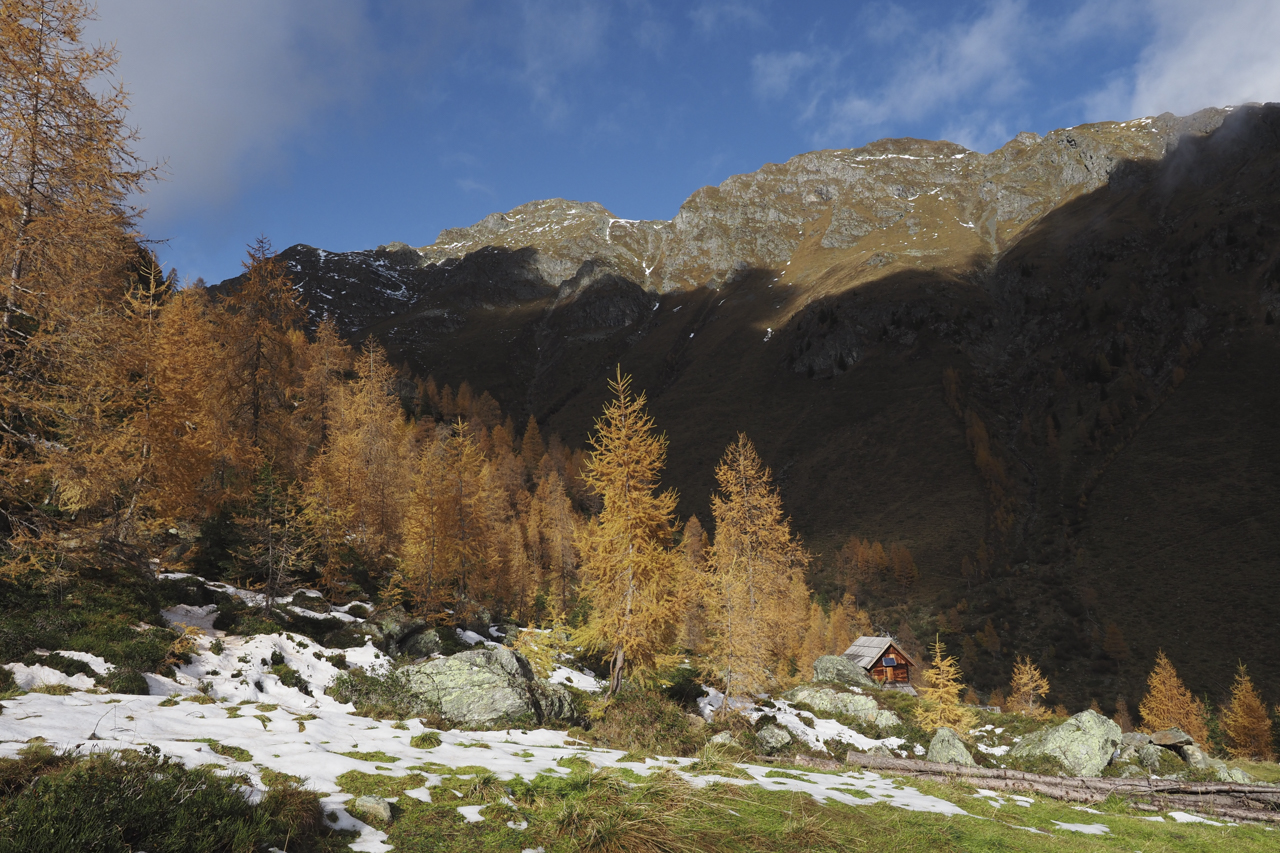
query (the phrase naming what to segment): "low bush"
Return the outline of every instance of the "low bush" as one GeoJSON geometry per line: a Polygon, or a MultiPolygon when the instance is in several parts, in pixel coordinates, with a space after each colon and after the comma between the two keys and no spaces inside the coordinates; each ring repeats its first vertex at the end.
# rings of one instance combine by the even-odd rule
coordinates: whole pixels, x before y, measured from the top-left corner
{"type": "Polygon", "coordinates": [[[41,850],[45,853],[77,853],[88,850],[119,853],[144,849],[153,853],[223,853],[280,847],[306,849],[327,834],[317,794],[292,784],[273,786],[256,806],[245,799],[236,780],[220,776],[207,767],[188,768],[168,758],[160,758],[153,749],[148,753],[97,754],[86,758],[58,757],[46,752],[0,762],[0,853],[41,850]]]}
{"type": "Polygon", "coordinates": [[[133,695],[149,695],[149,686],[143,675],[136,670],[118,667],[102,679],[103,685],[110,693],[133,695]]]}
{"type": "Polygon", "coordinates": [[[706,741],[705,727],[695,728],[695,724],[681,706],[660,692],[627,685],[604,706],[600,718],[593,723],[589,732],[590,740],[599,745],[634,753],[654,755],[689,756],[697,752],[706,741]]]}
{"type": "Polygon", "coordinates": [[[411,693],[403,676],[395,668],[371,674],[360,668],[354,668],[338,675],[326,692],[337,701],[355,705],[357,714],[373,718],[404,720],[411,717],[434,716],[439,712],[433,704],[411,693]]]}

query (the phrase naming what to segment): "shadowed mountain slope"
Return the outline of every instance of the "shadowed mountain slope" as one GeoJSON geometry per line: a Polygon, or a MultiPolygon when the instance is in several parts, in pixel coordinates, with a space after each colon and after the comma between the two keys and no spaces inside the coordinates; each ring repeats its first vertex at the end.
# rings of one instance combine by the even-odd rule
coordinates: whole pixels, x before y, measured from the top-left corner
{"type": "Polygon", "coordinates": [[[1136,702],[1157,647],[1164,647],[1194,690],[1222,693],[1236,664],[1220,657],[1225,630],[1260,682],[1280,686],[1280,324],[1280,108],[1265,106],[1102,124],[1019,137],[989,156],[943,142],[884,140],[858,150],[814,152],[696,192],[671,222],[627,222],[594,204],[539,201],[449,232],[422,250],[396,243],[369,252],[334,254],[298,245],[283,252],[315,315],[328,312],[352,341],[374,336],[416,372],[490,391],[518,423],[530,413],[573,444],[583,442],[606,396],[605,378],[619,362],[649,394],[652,413],[671,438],[668,481],[681,491],[681,512],[707,517],[714,463],[738,430],[747,432],[772,467],[796,526],[820,556],[811,579],[833,595],[851,585],[834,556],[849,535],[909,546],[921,573],[911,590],[880,578],[858,589],[887,630],[904,621],[921,637],[940,630],[980,686],[1006,681],[1014,651],[1041,659],[1062,701],[1136,702]]]}

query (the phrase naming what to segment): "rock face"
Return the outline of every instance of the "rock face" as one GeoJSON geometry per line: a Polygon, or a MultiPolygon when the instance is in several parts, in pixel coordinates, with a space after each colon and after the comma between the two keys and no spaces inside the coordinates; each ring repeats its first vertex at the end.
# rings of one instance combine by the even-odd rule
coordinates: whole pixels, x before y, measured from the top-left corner
{"type": "Polygon", "coordinates": [[[1156,745],[1148,743],[1138,747],[1136,756],[1140,764],[1148,770],[1154,771],[1160,768],[1162,749],[1156,745]]]}
{"type": "Polygon", "coordinates": [[[537,679],[524,657],[505,648],[499,647],[473,650],[403,668],[400,672],[413,692],[439,711],[442,716],[458,725],[487,727],[501,725],[534,724],[553,719],[571,719],[574,713],[570,694],[562,687],[537,679]]]}
{"type": "Polygon", "coordinates": [[[821,682],[825,681],[870,688],[876,688],[876,684],[862,667],[842,655],[826,655],[818,657],[814,664],[814,681],[821,682]]]}
{"type": "Polygon", "coordinates": [[[1107,765],[1122,738],[1120,727],[1112,721],[1089,709],[1072,717],[1063,724],[1036,732],[1028,736],[1011,751],[1012,756],[1025,756],[1048,755],[1059,759],[1073,776],[1098,776],[1107,765]]]}
{"type": "Polygon", "coordinates": [[[883,728],[888,728],[901,723],[900,718],[891,711],[881,710],[874,699],[864,694],[855,694],[843,693],[833,689],[811,685],[802,685],[783,694],[783,698],[793,702],[805,703],[817,711],[830,714],[843,714],[873,723],[883,728]]]}
{"type": "Polygon", "coordinates": [[[757,734],[757,739],[763,751],[767,754],[779,751],[792,742],[792,737],[784,728],[771,724],[766,724],[757,734]]]}
{"type": "Polygon", "coordinates": [[[941,727],[936,732],[931,742],[926,755],[926,760],[932,762],[965,766],[977,766],[975,762],[959,737],[951,728],[941,727]]]}

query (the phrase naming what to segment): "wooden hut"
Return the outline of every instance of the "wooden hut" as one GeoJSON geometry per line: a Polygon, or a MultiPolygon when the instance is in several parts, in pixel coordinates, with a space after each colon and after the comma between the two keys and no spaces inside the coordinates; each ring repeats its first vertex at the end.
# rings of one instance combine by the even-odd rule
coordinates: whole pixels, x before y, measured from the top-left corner
{"type": "Polygon", "coordinates": [[[910,683],[912,670],[919,665],[900,648],[892,637],[858,637],[842,655],[866,670],[872,679],[889,685],[910,683]]]}

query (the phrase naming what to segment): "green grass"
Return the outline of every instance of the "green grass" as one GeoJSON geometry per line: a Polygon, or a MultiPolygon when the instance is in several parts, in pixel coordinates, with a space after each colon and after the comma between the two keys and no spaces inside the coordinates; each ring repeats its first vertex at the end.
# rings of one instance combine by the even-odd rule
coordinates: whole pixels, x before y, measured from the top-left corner
{"type": "Polygon", "coordinates": [[[415,748],[426,750],[433,749],[440,746],[442,742],[440,734],[434,731],[425,731],[412,737],[410,741],[410,745],[415,748]]]}
{"type": "MultiPolygon", "coordinates": [[[[1236,827],[1147,822],[1119,800],[1096,805],[1101,816],[1082,812],[1064,803],[1037,799],[1029,809],[1007,803],[1000,809],[973,795],[974,788],[961,784],[930,784],[905,779],[903,784],[961,805],[972,817],[912,812],[883,803],[850,806],[832,802],[820,803],[807,795],[718,782],[698,789],[669,772],[642,777],[632,772],[593,770],[579,764],[569,776],[541,775],[531,781],[498,782],[489,772],[477,772],[470,781],[452,777],[432,789],[432,804],[404,796],[394,805],[388,840],[399,853],[422,851],[503,851],[542,847],[549,853],[580,851],[750,851],[777,853],[845,850],[912,853],[975,853],[1133,851],[1188,853],[1217,849],[1251,853],[1277,850],[1275,834],[1253,826],[1236,827]],[[1054,823],[1105,824],[1109,834],[1094,837],[1061,829],[1054,823]],[[464,805],[484,805],[481,822],[467,823],[456,809],[464,805]],[[522,831],[508,827],[507,822],[528,824],[522,831]],[[1051,834],[1043,836],[1018,827],[1031,827],[1051,834]]],[[[420,779],[349,773],[340,779],[345,791],[393,796],[421,783],[420,779]]],[[[795,774],[774,771],[774,778],[793,778],[795,774]]]]}
{"type": "Polygon", "coordinates": [[[426,783],[426,777],[416,773],[403,776],[392,776],[376,773],[372,774],[353,770],[340,775],[337,779],[342,791],[356,796],[375,795],[387,798],[400,796],[404,791],[421,787],[426,783]]]}
{"type": "Polygon", "coordinates": [[[194,742],[207,744],[214,753],[237,761],[246,762],[251,762],[253,758],[252,754],[247,750],[240,747],[226,745],[212,738],[204,738],[202,739],[190,739],[190,742],[194,742]]]}
{"type": "Polygon", "coordinates": [[[380,751],[351,751],[338,753],[346,757],[369,762],[387,763],[388,764],[398,762],[399,758],[380,751]]]}

